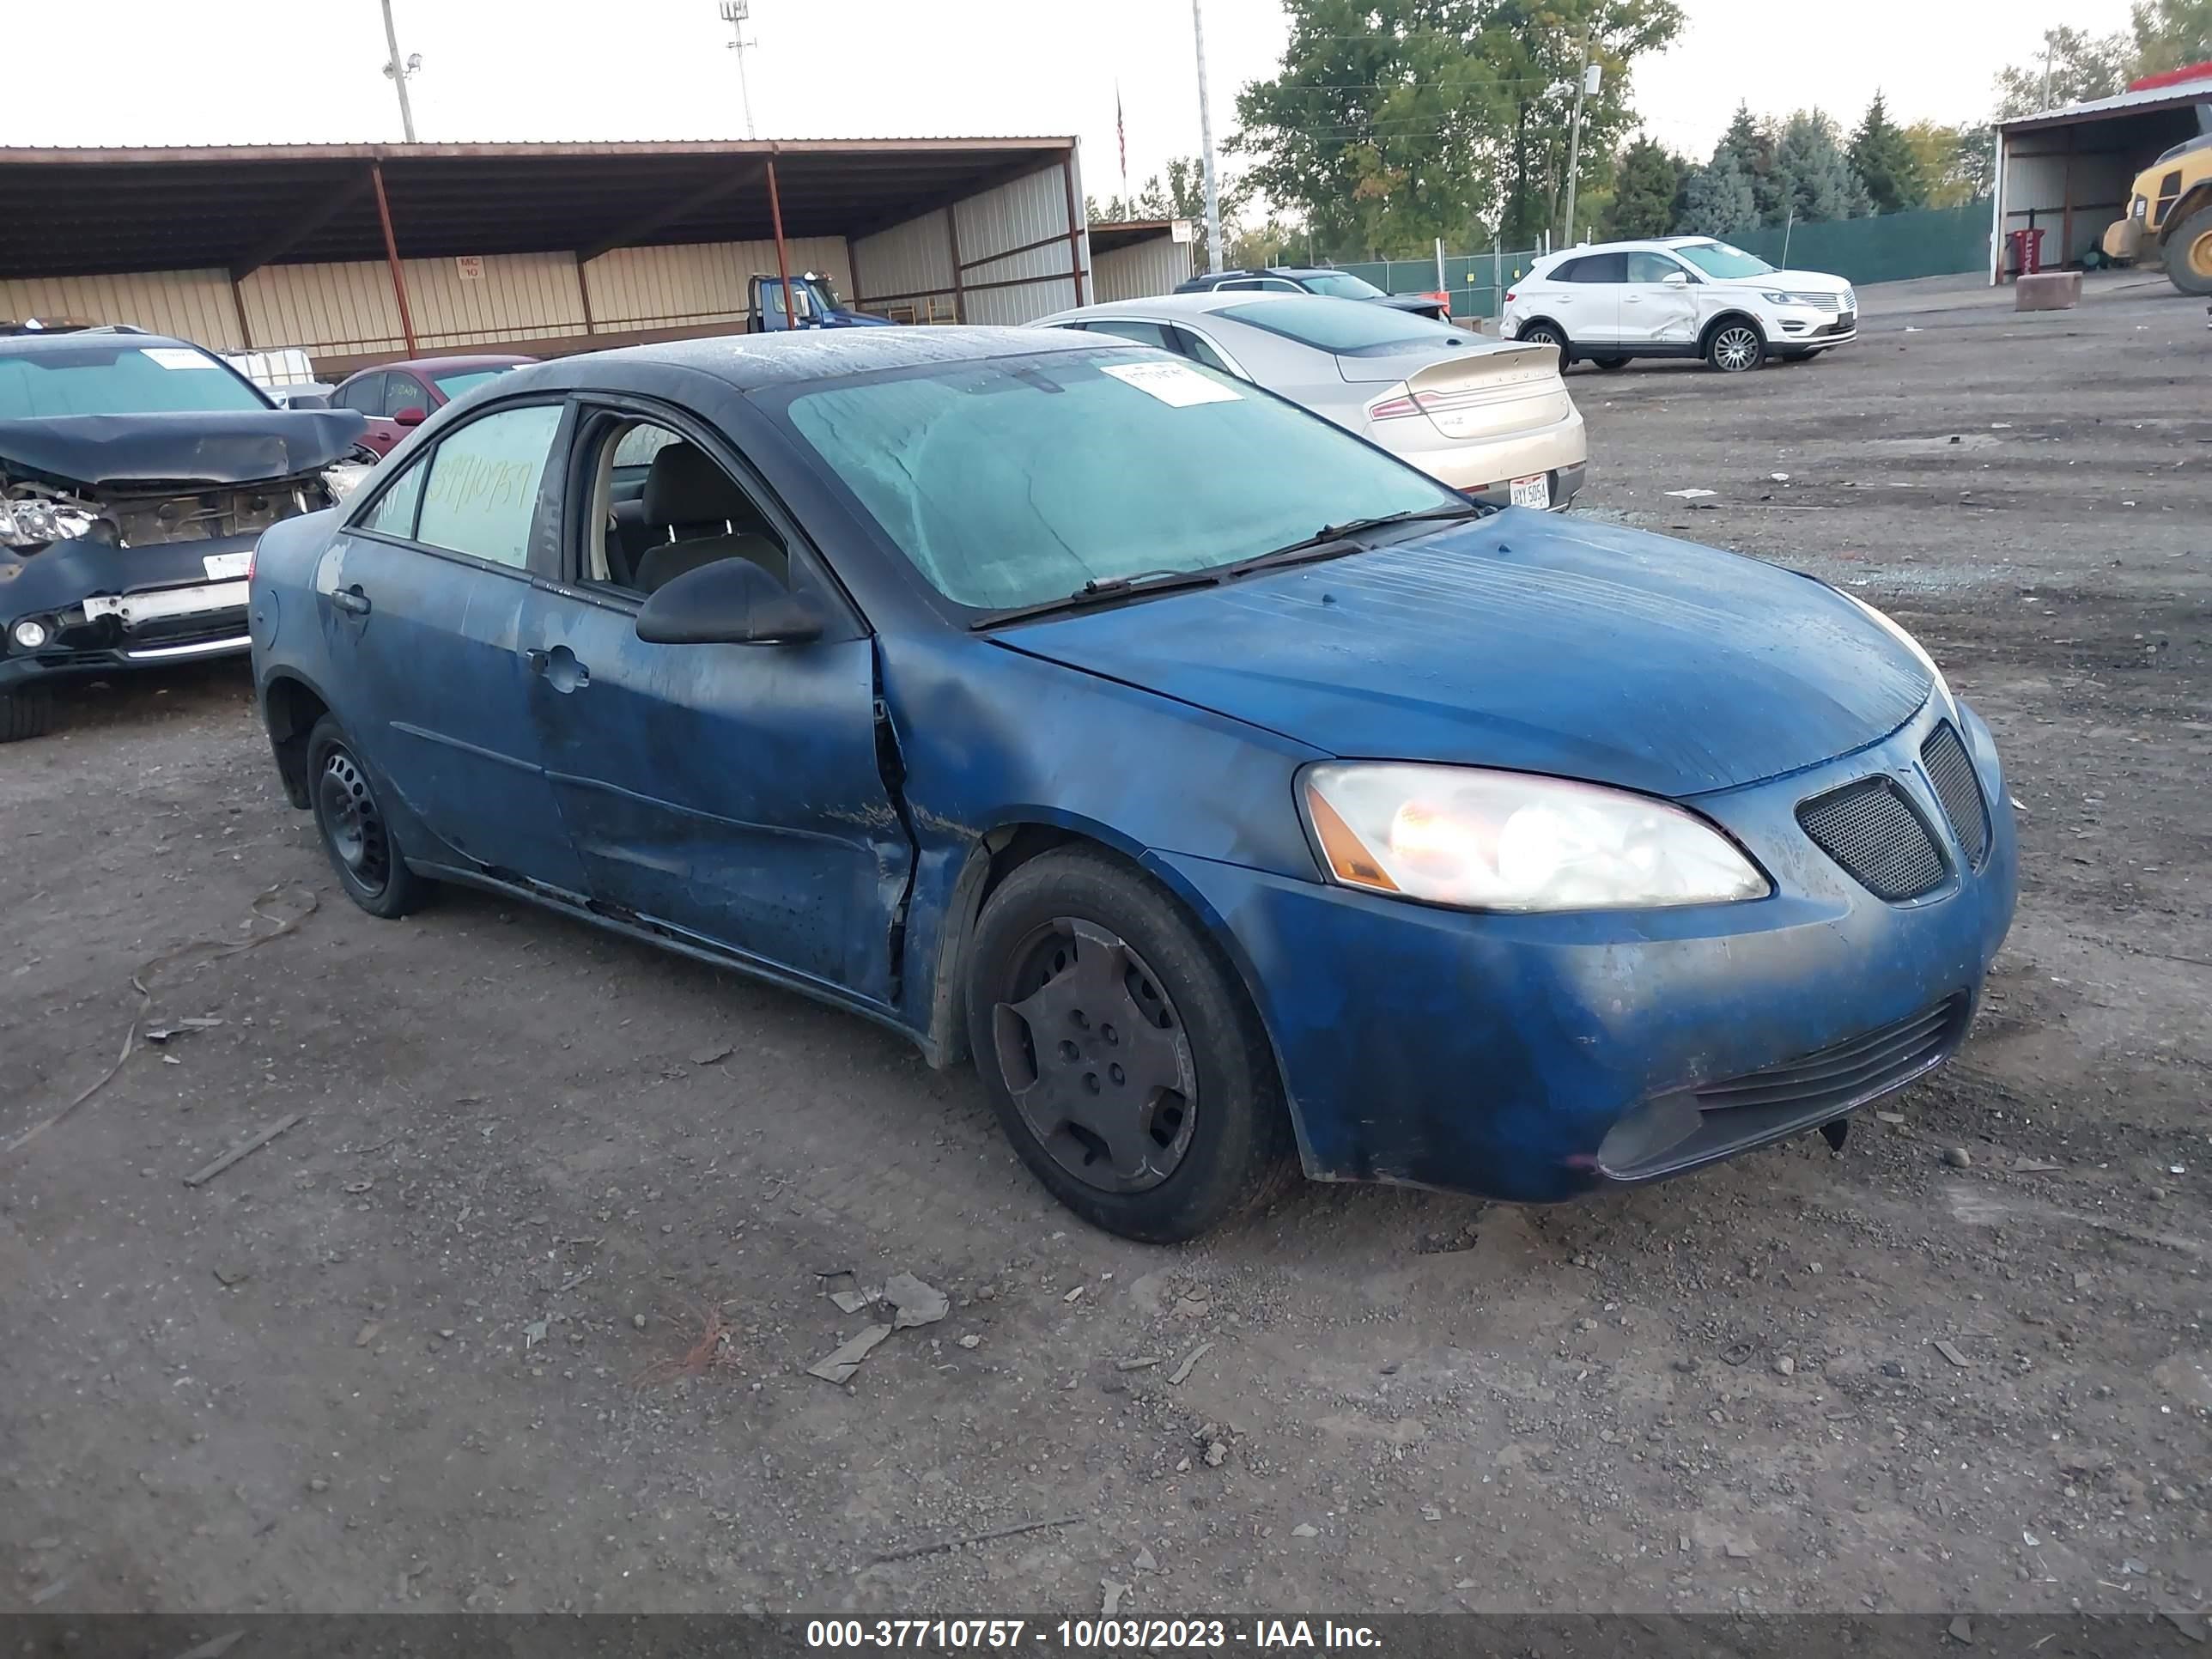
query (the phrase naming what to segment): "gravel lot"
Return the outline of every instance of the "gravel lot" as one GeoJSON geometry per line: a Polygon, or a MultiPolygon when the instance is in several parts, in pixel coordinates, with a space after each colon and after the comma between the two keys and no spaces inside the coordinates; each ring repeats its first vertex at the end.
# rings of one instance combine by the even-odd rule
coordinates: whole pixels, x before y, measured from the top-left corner
{"type": "Polygon", "coordinates": [[[1152,1250],[1092,1233],[1042,1196],[1000,1139],[967,1073],[939,1076],[867,1024],[541,915],[463,893],[398,925],[354,912],[276,786],[240,668],[88,690],[52,738],[0,752],[0,1143],[68,1102],[112,1064],[135,1015],[222,1020],[138,1051],[76,1112],[0,1163],[0,1606],[42,1609],[726,1609],[1094,1613],[1111,1583],[1125,1611],[2195,1609],[2212,1597],[2212,1338],[2207,1333],[2212,715],[2212,344],[2202,306],[2137,278],[2095,287],[2078,312],[2025,316],[1957,282],[1865,290],[1863,338],[1838,356],[1732,380],[1678,365],[1573,374],[1595,456],[1586,510],[1807,567],[1895,611],[1992,723],[2024,811],[2022,909],[1972,1041],[1948,1073],[1861,1121],[1839,1158],[1814,1136],[1661,1188],[1540,1212],[1401,1191],[1313,1188],[1200,1248],[1152,1250]],[[904,1269],[951,1293],[943,1322],[896,1334],[841,1388],[805,1370],[863,1324],[826,1297],[904,1269]],[[198,1188],[182,1177],[291,1113],[289,1130],[198,1188]],[[1028,1522],[1064,1522],[927,1554],[900,1551],[1028,1522]]]}

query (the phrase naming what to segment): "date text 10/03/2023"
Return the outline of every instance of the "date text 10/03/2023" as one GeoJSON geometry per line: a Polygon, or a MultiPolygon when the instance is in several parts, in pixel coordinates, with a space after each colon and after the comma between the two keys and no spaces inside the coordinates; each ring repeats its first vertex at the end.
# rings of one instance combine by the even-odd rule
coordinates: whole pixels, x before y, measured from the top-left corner
{"type": "Polygon", "coordinates": [[[1382,1644],[1377,1634],[1368,1626],[1304,1620],[1064,1620],[1051,1623],[1023,1620],[809,1620],[805,1636],[810,1649],[912,1649],[934,1651],[1042,1647],[1046,1652],[1105,1650],[1144,1652],[1241,1647],[1260,1650],[1324,1649],[1378,1650],[1382,1644]]]}

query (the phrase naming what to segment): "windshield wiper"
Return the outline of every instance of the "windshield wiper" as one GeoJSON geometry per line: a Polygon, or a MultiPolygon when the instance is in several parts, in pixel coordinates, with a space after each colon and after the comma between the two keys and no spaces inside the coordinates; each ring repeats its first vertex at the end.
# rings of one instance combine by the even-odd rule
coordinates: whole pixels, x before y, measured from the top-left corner
{"type": "Polygon", "coordinates": [[[1217,574],[1231,579],[1255,570],[1338,556],[1360,550],[1361,544],[1353,538],[1368,531],[1402,524],[1431,520],[1449,520],[1482,515],[1488,510],[1471,502],[1368,517],[1323,526],[1311,536],[1221,568],[1217,574]]]}
{"type": "Polygon", "coordinates": [[[970,629],[979,629],[1099,603],[1153,593],[1214,586],[1224,578],[1227,566],[1192,570],[1164,569],[1087,580],[1083,586],[1066,595],[1018,607],[992,611],[970,621],[970,629]]]}

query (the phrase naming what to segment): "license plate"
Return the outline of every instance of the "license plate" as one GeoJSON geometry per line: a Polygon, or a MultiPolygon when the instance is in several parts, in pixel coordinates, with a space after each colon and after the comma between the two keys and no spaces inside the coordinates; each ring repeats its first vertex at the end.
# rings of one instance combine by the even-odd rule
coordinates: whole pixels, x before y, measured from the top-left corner
{"type": "Polygon", "coordinates": [[[247,574],[252,555],[250,550],[204,556],[203,562],[205,574],[210,581],[225,581],[245,578],[247,574]]]}
{"type": "Polygon", "coordinates": [[[1511,480],[1509,485],[1510,505],[1543,509],[1550,507],[1550,498],[1548,474],[1540,473],[1511,480]]]}
{"type": "Polygon", "coordinates": [[[1847,331],[1856,327],[1856,313],[1852,311],[1844,311],[1840,313],[1838,319],[1838,325],[1840,329],[1847,331]]]}

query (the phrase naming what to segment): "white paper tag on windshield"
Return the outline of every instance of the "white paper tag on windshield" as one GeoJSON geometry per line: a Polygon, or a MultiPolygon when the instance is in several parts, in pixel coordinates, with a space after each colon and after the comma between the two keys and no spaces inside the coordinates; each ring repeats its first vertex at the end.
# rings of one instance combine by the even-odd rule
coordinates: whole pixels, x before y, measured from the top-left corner
{"type": "Polygon", "coordinates": [[[209,366],[209,360],[199,351],[187,348],[165,347],[141,347],[142,354],[166,369],[184,370],[204,369],[209,366]]]}
{"type": "Polygon", "coordinates": [[[1172,362],[1146,362],[1101,365],[1103,372],[1172,406],[1182,407],[1227,401],[1241,401],[1241,393],[1182,364],[1172,362]]]}

